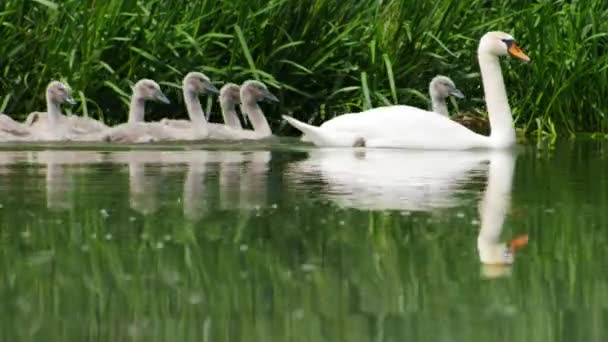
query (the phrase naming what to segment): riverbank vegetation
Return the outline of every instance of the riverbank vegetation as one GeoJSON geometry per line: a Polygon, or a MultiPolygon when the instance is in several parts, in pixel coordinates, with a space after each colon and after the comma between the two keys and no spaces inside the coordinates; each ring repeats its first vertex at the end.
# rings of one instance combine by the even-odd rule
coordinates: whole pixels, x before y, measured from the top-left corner
{"type": "MultiPolygon", "coordinates": [[[[75,112],[101,118],[109,123],[125,122],[130,85],[142,77],[154,78],[166,89],[173,102],[171,106],[152,105],[150,119],[184,115],[179,88],[181,78],[190,70],[201,70],[219,83],[257,78],[267,83],[282,100],[280,105],[265,107],[274,129],[283,128],[279,114],[288,113],[316,123],[343,112],[396,103],[427,107],[427,83],[436,74],[449,75],[468,97],[456,103],[458,111],[483,116],[485,112],[475,52],[479,37],[488,30],[510,31],[533,60],[527,66],[513,60],[502,62],[516,125],[527,133],[549,132],[567,136],[577,132],[608,132],[608,53],[608,12],[600,0],[560,1],[506,1],[495,3],[479,0],[465,2],[452,0],[430,1],[365,0],[358,1],[316,0],[297,2],[287,0],[195,1],[168,3],[164,1],[90,0],[6,0],[0,11],[0,35],[4,38],[0,48],[0,110],[21,118],[27,113],[44,108],[44,88],[50,79],[65,79],[73,88],[80,105],[70,108],[75,112]]],[[[211,100],[207,103],[217,112],[217,101],[211,100]]]]}

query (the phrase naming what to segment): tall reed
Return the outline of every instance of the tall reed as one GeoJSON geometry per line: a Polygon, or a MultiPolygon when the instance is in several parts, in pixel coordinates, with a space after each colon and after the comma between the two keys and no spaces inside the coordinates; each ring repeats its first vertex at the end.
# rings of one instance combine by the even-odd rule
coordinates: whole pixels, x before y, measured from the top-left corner
{"type": "MultiPolygon", "coordinates": [[[[282,100],[281,106],[267,108],[272,126],[279,127],[281,113],[290,113],[315,123],[340,113],[393,103],[403,103],[427,107],[426,85],[435,74],[448,74],[466,92],[467,100],[458,103],[460,110],[483,112],[483,97],[475,54],[478,38],[488,30],[503,30],[513,33],[534,61],[528,65],[511,62],[503,62],[511,102],[517,125],[528,131],[555,129],[562,134],[584,131],[607,132],[608,88],[608,25],[603,2],[598,0],[562,1],[506,1],[492,5],[480,0],[467,2],[450,0],[430,1],[366,0],[357,1],[317,0],[298,2],[283,0],[253,0],[177,2],[168,6],[164,1],[88,0],[5,0],[0,11],[0,35],[4,38],[0,50],[0,110],[20,116],[43,107],[43,88],[50,79],[61,78],[71,83],[81,104],[72,110],[112,122],[125,121],[130,84],[143,77],[154,78],[167,88],[172,98],[179,98],[178,84],[183,75],[190,70],[202,70],[219,83],[256,78],[269,84],[282,100]]],[[[179,100],[167,107],[153,106],[151,118],[181,115],[184,109],[179,100]]]]}

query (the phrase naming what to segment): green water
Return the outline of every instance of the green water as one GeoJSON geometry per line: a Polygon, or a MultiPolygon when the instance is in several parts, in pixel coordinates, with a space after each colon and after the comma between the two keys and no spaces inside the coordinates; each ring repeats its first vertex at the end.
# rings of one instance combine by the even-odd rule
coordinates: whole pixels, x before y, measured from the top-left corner
{"type": "Polygon", "coordinates": [[[389,150],[318,150],[287,141],[265,145],[158,146],[135,150],[91,146],[81,150],[54,146],[0,147],[0,299],[3,307],[0,334],[2,340],[215,341],[604,341],[608,339],[608,181],[607,145],[595,142],[561,143],[551,150],[525,146],[511,152],[424,152],[389,150]],[[528,233],[529,244],[517,252],[512,266],[483,264],[481,259],[506,257],[503,242],[528,233]]]}

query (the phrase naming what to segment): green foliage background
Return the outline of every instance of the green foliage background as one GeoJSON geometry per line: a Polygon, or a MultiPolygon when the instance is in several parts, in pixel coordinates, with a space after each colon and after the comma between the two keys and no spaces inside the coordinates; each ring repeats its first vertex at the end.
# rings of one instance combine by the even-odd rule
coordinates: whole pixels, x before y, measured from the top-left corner
{"type": "MultiPolygon", "coordinates": [[[[4,0],[0,13],[0,110],[20,118],[26,113],[44,108],[44,88],[51,79],[64,79],[70,83],[80,104],[71,110],[115,123],[126,120],[129,86],[139,78],[148,77],[158,80],[174,101],[172,106],[151,105],[150,121],[165,116],[181,116],[184,111],[178,89],[182,76],[190,70],[203,71],[219,83],[257,78],[267,83],[282,100],[279,106],[264,107],[274,128],[279,130],[281,113],[288,113],[317,123],[339,113],[393,103],[403,103],[427,107],[426,91],[429,80],[436,74],[449,74],[468,97],[458,103],[458,110],[484,115],[482,91],[475,55],[478,38],[488,30],[501,30],[512,33],[533,60],[527,66],[515,61],[503,62],[510,99],[518,125],[530,134],[538,129],[567,134],[579,131],[608,132],[608,87],[607,66],[608,6],[600,0],[560,1],[466,1],[444,0],[435,1],[367,0],[352,1],[324,0],[143,1],[125,0],[4,0]]],[[[209,100],[208,104],[217,112],[217,101],[209,100]]]]}

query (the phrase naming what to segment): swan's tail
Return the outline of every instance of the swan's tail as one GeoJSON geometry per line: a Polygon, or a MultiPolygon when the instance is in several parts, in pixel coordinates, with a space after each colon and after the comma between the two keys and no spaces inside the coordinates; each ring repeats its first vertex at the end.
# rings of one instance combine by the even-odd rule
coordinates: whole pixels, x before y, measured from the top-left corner
{"type": "Polygon", "coordinates": [[[352,133],[342,132],[314,126],[304,123],[292,117],[285,115],[281,116],[292,126],[302,132],[304,136],[302,140],[311,142],[317,146],[348,147],[358,146],[362,138],[352,133]]]}

